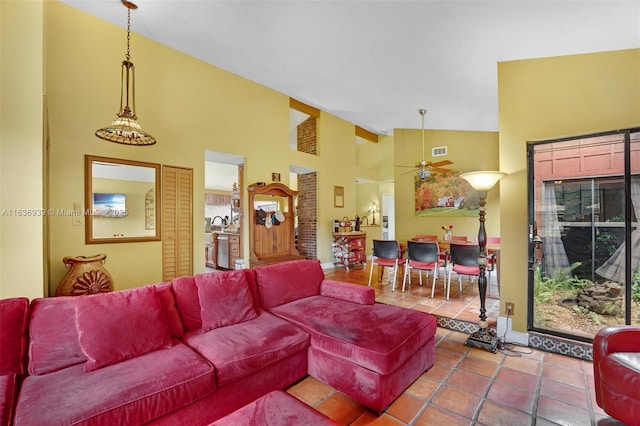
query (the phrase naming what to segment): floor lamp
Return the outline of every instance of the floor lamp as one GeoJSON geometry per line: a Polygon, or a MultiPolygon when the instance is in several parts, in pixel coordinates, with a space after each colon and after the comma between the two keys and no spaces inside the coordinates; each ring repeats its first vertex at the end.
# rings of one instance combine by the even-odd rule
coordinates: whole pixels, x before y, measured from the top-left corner
{"type": "Polygon", "coordinates": [[[505,173],[494,171],[479,171],[461,174],[460,177],[466,180],[477,191],[479,200],[479,229],[478,236],[479,254],[478,263],[479,267],[478,286],[480,301],[480,314],[479,329],[470,335],[465,344],[467,346],[482,348],[495,353],[499,343],[499,339],[496,334],[495,330],[488,328],[486,313],[485,301],[487,289],[486,269],[487,265],[487,248],[486,250],[487,236],[485,226],[485,209],[487,194],[490,189],[505,175],[505,173]]]}

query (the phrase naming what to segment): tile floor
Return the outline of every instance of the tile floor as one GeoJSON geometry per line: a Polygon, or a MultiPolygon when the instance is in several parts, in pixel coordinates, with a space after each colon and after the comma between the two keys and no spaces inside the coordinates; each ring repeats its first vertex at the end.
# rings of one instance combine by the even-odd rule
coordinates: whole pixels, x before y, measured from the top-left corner
{"type": "MultiPolygon", "coordinates": [[[[436,354],[434,366],[420,377],[379,417],[345,395],[311,377],[306,378],[288,388],[288,392],[343,425],[506,425],[510,426],[523,425],[622,425],[604,414],[595,402],[592,362],[517,346],[495,353],[464,346],[468,334],[439,327],[436,336],[436,354]]],[[[437,292],[432,300],[430,282],[420,287],[415,274],[411,288],[403,293],[397,287],[394,293],[385,278],[378,283],[374,272],[372,287],[375,287],[377,301],[406,307],[466,321],[477,322],[479,305],[476,286],[465,279],[462,294],[453,282],[450,301],[444,300],[442,277],[438,282],[437,292]]],[[[327,277],[367,285],[369,269],[352,269],[348,272],[340,268],[326,272],[327,277]]],[[[492,278],[491,296],[485,301],[489,318],[495,324],[499,308],[495,278],[492,278]]],[[[401,286],[402,279],[399,275],[397,283],[401,286]]]]}

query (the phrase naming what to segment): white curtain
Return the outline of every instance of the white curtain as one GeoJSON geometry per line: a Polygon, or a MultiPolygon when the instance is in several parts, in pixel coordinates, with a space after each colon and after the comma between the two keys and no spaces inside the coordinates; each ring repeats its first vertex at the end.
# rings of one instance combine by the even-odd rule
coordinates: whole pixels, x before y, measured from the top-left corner
{"type": "MultiPolygon", "coordinates": [[[[623,283],[625,282],[625,250],[626,244],[623,242],[613,255],[601,266],[596,271],[597,274],[612,281],[623,283]]],[[[640,176],[631,177],[631,200],[637,221],[640,221],[640,176]]],[[[640,265],[640,229],[636,228],[631,234],[632,254],[632,271],[635,271],[640,265]]]]}
{"type": "Polygon", "coordinates": [[[544,262],[545,274],[550,277],[553,277],[557,271],[564,270],[569,268],[569,263],[561,237],[560,223],[558,219],[555,192],[553,183],[543,183],[543,209],[542,218],[543,224],[541,237],[543,241],[544,262]]]}

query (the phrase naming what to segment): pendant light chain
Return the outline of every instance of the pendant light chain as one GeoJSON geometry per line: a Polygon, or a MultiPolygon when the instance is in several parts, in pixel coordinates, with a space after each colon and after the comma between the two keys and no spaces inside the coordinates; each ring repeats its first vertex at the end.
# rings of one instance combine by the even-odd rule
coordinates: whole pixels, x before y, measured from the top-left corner
{"type": "Polygon", "coordinates": [[[143,131],[137,120],[135,104],[135,69],[134,64],[130,61],[131,17],[131,9],[136,10],[138,6],[128,0],[121,0],[122,4],[127,8],[127,46],[125,58],[121,65],[120,109],[115,120],[109,125],[96,131],[95,134],[98,138],[111,142],[133,146],[148,146],[153,145],[157,142],[154,137],[143,131]]]}
{"type": "Polygon", "coordinates": [[[129,61],[130,59],[130,23],[131,9],[127,8],[128,17],[127,24],[127,43],[126,60],[129,61]]]}

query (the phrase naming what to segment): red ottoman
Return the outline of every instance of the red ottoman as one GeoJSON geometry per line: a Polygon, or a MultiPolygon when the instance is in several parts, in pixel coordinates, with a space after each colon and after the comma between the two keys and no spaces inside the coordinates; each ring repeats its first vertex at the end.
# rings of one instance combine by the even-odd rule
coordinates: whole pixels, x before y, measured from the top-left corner
{"type": "Polygon", "coordinates": [[[210,426],[265,426],[263,425],[273,426],[314,425],[314,426],[329,425],[333,426],[338,424],[326,416],[300,401],[296,398],[283,391],[277,390],[269,393],[249,404],[222,418],[209,425],[210,426]]]}

